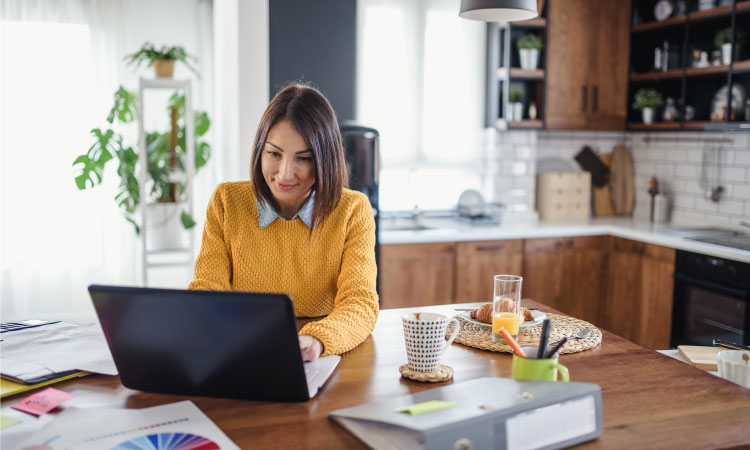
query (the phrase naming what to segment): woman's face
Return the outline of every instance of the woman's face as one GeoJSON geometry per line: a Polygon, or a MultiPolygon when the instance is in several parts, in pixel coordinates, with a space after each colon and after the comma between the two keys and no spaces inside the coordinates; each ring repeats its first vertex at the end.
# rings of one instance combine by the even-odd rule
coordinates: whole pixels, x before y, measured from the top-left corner
{"type": "Polygon", "coordinates": [[[284,119],[279,122],[270,129],[263,150],[261,161],[261,168],[263,176],[281,210],[279,214],[288,219],[298,212],[307,198],[315,181],[315,165],[312,151],[304,139],[294,128],[289,121],[284,119]]]}

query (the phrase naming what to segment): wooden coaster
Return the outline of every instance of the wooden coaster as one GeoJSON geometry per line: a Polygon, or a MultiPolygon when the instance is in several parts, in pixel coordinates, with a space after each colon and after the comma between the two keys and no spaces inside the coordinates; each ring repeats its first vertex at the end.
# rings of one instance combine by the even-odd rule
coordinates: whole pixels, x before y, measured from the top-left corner
{"type": "MultiPolygon", "coordinates": [[[[569,339],[558,352],[563,354],[580,352],[600,345],[602,338],[601,331],[590,323],[573,317],[548,313],[548,317],[552,322],[552,328],[550,333],[549,342],[555,342],[565,337],[571,337],[583,328],[589,328],[593,332],[585,339],[569,339]]],[[[460,330],[454,342],[471,347],[490,351],[512,353],[511,347],[506,344],[493,341],[490,328],[481,326],[467,321],[460,316],[456,316],[460,323],[460,330]]],[[[520,346],[538,346],[541,334],[541,323],[531,327],[523,328],[519,331],[518,341],[520,346]]],[[[450,324],[446,332],[448,336],[452,332],[453,324],[450,324]]]]}
{"type": "Polygon", "coordinates": [[[402,376],[403,377],[412,380],[422,382],[440,382],[452,379],[454,371],[452,367],[440,364],[436,371],[430,372],[418,372],[409,368],[408,364],[404,364],[398,368],[402,376]]]}

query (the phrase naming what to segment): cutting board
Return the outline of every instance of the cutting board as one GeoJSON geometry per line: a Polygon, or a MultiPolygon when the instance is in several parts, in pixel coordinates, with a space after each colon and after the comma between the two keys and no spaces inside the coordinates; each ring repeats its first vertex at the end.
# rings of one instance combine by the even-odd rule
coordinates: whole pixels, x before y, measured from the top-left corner
{"type": "Polygon", "coordinates": [[[679,354],[690,364],[702,370],[717,371],[716,354],[727,349],[727,348],[706,346],[692,346],[682,345],[678,347],[679,354]]]}
{"type": "Polygon", "coordinates": [[[634,204],[634,173],[632,157],[628,149],[623,146],[615,146],[612,153],[610,165],[610,185],[613,208],[616,215],[632,215],[634,204]]]}
{"type": "MultiPolygon", "coordinates": [[[[616,215],[612,204],[611,191],[609,184],[607,184],[601,187],[593,186],[593,194],[594,216],[611,216],[616,215]]],[[[608,167],[610,166],[611,158],[612,154],[600,154],[596,156],[608,167]]]]}

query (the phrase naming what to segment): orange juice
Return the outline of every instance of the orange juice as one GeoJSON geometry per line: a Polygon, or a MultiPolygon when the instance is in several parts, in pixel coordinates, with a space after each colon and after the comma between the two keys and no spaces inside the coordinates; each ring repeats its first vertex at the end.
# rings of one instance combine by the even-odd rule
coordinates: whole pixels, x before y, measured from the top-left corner
{"type": "Polygon", "coordinates": [[[519,315],[512,312],[500,312],[494,314],[493,318],[492,327],[493,334],[498,334],[499,327],[504,327],[508,332],[511,336],[517,336],[519,332],[520,319],[519,315]]]}

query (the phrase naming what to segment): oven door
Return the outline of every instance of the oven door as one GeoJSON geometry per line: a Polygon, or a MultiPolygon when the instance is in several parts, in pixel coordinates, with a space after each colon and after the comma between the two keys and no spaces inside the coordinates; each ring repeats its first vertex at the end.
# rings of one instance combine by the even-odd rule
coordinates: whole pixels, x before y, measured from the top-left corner
{"type": "Polygon", "coordinates": [[[748,325],[750,318],[750,310],[748,306],[750,299],[748,291],[718,284],[710,281],[675,272],[673,320],[671,346],[675,347],[679,345],[699,345],[712,346],[712,339],[721,339],[725,341],[750,345],[750,335],[748,325]]]}

